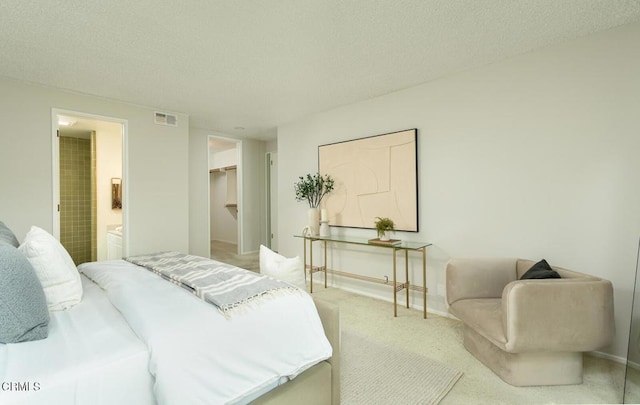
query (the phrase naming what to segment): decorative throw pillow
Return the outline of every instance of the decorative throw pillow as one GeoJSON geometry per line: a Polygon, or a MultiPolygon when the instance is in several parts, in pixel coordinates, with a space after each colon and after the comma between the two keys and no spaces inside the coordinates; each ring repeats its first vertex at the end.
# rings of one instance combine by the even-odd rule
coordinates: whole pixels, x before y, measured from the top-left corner
{"type": "Polygon", "coordinates": [[[7,244],[0,244],[0,343],[16,343],[43,339],[48,336],[49,313],[47,307],[46,299],[41,285],[30,262],[14,247],[7,244]]]}
{"type": "Polygon", "coordinates": [[[5,244],[12,246],[16,248],[19,246],[19,242],[12,231],[1,221],[0,222],[0,245],[5,244]]]}
{"type": "Polygon", "coordinates": [[[554,271],[544,258],[542,260],[533,265],[521,278],[521,280],[532,279],[562,278],[555,270],[554,271]]]}
{"type": "Polygon", "coordinates": [[[287,258],[262,245],[260,247],[260,273],[264,274],[279,280],[287,282],[302,289],[306,289],[302,260],[297,256],[293,258],[287,258]]]}
{"type": "Polygon", "coordinates": [[[80,276],[73,261],[63,246],[50,234],[38,227],[32,226],[19,249],[29,261],[35,270],[44,290],[49,310],[62,310],[67,309],[80,302],[82,295],[82,286],[80,276]]]}

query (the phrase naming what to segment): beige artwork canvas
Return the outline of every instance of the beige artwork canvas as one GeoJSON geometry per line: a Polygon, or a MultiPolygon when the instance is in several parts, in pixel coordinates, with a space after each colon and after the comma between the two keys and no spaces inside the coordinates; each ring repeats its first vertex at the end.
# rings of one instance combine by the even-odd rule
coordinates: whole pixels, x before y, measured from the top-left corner
{"type": "Polygon", "coordinates": [[[388,217],[394,221],[396,230],[403,231],[418,231],[417,176],[417,129],[408,130],[319,146],[319,173],[330,175],[335,181],[335,190],[324,199],[323,206],[327,209],[330,225],[363,228],[374,228],[375,217],[388,217]]]}

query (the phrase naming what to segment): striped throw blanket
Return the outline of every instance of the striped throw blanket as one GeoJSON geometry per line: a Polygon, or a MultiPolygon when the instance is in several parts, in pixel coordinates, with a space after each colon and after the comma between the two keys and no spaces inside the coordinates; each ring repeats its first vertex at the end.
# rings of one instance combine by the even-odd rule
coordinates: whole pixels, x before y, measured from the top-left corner
{"type": "Polygon", "coordinates": [[[163,252],[154,254],[129,257],[124,260],[145,268],[159,275],[165,279],[186,289],[205,301],[215,305],[224,315],[230,315],[229,311],[242,308],[261,299],[268,298],[280,293],[289,293],[298,292],[297,288],[289,284],[224,263],[202,257],[174,252],[163,252]]]}

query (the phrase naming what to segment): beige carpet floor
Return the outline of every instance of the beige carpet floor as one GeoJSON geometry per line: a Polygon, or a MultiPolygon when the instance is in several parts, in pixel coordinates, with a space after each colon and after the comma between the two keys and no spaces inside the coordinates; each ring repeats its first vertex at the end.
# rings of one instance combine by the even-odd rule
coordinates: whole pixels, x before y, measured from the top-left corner
{"type": "Polygon", "coordinates": [[[629,367],[627,370],[625,392],[625,403],[634,404],[640,404],[640,370],[629,367]]]}
{"type": "MultiPolygon", "coordinates": [[[[462,376],[440,403],[445,405],[474,404],[608,404],[621,403],[623,397],[624,375],[624,365],[609,360],[588,355],[584,355],[584,382],[580,385],[548,387],[514,387],[504,382],[464,349],[462,341],[462,324],[456,320],[431,314],[424,321],[421,311],[398,306],[398,318],[393,318],[393,305],[388,302],[359,295],[335,288],[325,289],[319,286],[313,290],[315,295],[336,303],[340,306],[342,327],[379,343],[399,348],[445,364],[454,369],[463,372],[462,376]]],[[[237,266],[259,271],[258,254],[240,255],[211,250],[214,259],[231,263],[237,266]]]]}
{"type": "Polygon", "coordinates": [[[352,331],[348,328],[343,328],[341,340],[341,400],[343,404],[358,405],[410,404],[433,405],[438,404],[460,377],[462,373],[443,364],[387,344],[382,344],[352,331]]]}
{"type": "Polygon", "coordinates": [[[259,257],[258,253],[252,253],[243,255],[237,254],[237,245],[225,242],[217,241],[211,241],[211,258],[215,260],[231,264],[238,267],[257,272],[259,272],[259,257]]]}
{"type": "Polygon", "coordinates": [[[622,399],[624,376],[624,366],[612,361],[588,355],[584,357],[584,383],[580,385],[548,387],[514,387],[504,382],[464,349],[462,341],[462,324],[457,320],[430,314],[427,320],[422,319],[422,312],[398,306],[398,318],[393,318],[393,307],[391,303],[355,294],[335,288],[314,288],[314,295],[335,302],[340,306],[342,326],[382,343],[391,345],[440,362],[462,372],[462,376],[440,403],[445,404],[571,404],[620,403],[622,399]]]}

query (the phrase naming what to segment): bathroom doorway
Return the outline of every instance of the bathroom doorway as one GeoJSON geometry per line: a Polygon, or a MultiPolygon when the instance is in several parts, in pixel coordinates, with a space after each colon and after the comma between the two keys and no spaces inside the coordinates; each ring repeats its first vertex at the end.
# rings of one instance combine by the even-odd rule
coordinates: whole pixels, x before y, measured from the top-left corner
{"type": "Polygon", "coordinates": [[[123,190],[123,156],[126,121],[67,111],[53,110],[54,136],[53,144],[54,234],[70,254],[76,265],[90,261],[114,259],[123,257],[124,237],[125,233],[123,211],[126,211],[126,194],[123,190]]]}

